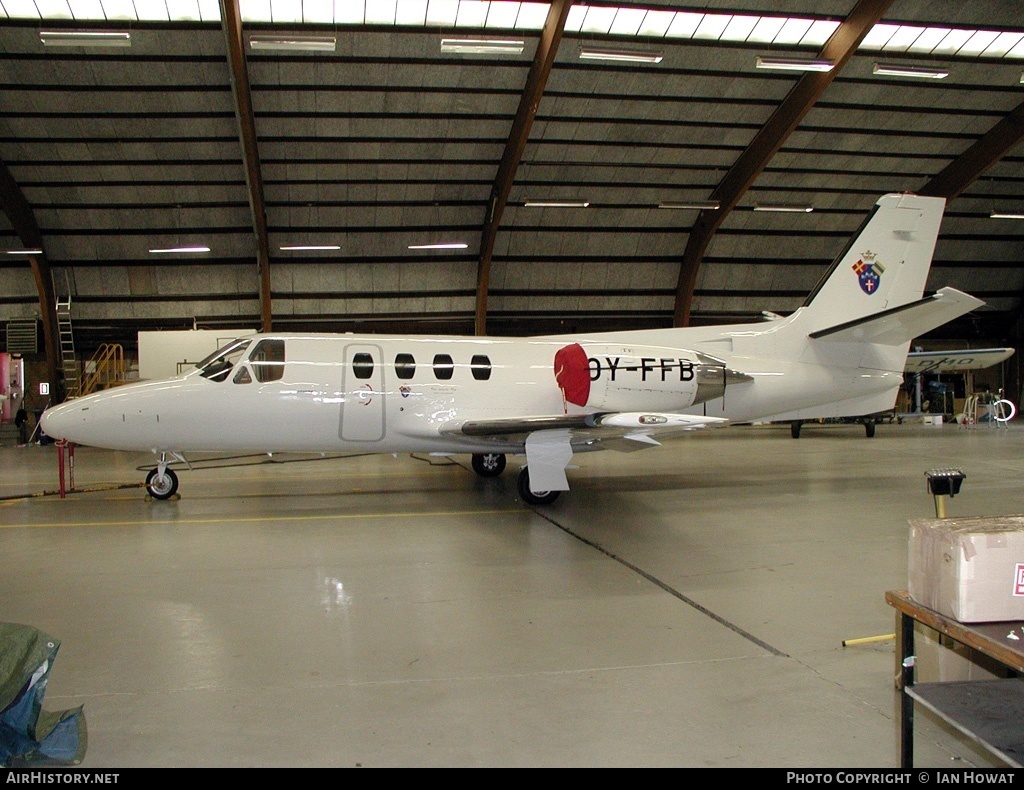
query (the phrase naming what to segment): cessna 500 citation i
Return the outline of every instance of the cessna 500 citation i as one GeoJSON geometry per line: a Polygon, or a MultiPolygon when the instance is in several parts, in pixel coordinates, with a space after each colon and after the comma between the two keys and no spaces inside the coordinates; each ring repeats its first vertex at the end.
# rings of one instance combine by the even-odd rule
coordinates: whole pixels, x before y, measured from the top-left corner
{"type": "Polygon", "coordinates": [[[46,410],[41,423],[46,435],[82,445],[155,452],[160,459],[146,481],[153,498],[170,498],[179,482],[168,461],[199,451],[470,453],[475,471],[485,477],[501,474],[508,453],[527,456],[517,484],[521,498],[532,504],[547,504],[568,488],[565,469],[575,452],[611,449],[628,451],[657,446],[662,438],[711,425],[764,420],[778,421],[868,415],[893,408],[912,339],[984,304],[950,287],[922,299],[944,209],[944,199],[892,193],[879,199],[872,214],[801,308],[786,318],[751,324],[523,338],[365,336],[322,334],[258,334],[236,340],[178,378],[127,385],[70,401],[46,410]]]}

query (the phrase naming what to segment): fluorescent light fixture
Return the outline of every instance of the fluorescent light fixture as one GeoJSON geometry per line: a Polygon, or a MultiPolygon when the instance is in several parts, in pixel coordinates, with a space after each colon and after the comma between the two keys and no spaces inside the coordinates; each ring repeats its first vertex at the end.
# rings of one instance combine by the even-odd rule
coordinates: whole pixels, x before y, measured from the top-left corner
{"type": "Polygon", "coordinates": [[[279,251],[327,251],[340,250],[340,245],[293,245],[291,246],[280,246],[279,251]]]}
{"type": "Polygon", "coordinates": [[[13,249],[5,251],[7,255],[17,255],[21,256],[40,255],[43,253],[43,249],[13,249]]]}
{"type": "Polygon", "coordinates": [[[203,253],[210,252],[210,248],[205,246],[183,246],[179,247],[156,249],[150,249],[149,252],[154,254],[175,253],[203,253]]]}
{"type": "Polygon", "coordinates": [[[441,53],[485,54],[489,53],[498,54],[522,54],[526,41],[517,39],[492,39],[470,38],[441,38],[441,53]]]}
{"type": "Polygon", "coordinates": [[[990,213],[990,218],[1013,219],[1024,219],[1024,213],[1010,213],[998,212],[994,211],[990,213]]]}
{"type": "Polygon", "coordinates": [[[716,210],[720,208],[720,203],[717,201],[688,201],[686,202],[665,202],[659,203],[658,208],[663,209],[678,209],[701,210],[716,210]]]}
{"type": "Polygon", "coordinates": [[[908,66],[890,65],[875,63],[873,66],[873,74],[879,75],[898,76],[917,78],[941,79],[948,76],[948,71],[937,69],[925,68],[908,66]]]}
{"type": "Polygon", "coordinates": [[[40,30],[39,35],[41,43],[46,46],[99,47],[131,47],[131,33],[126,31],[72,30],[59,31],[47,30],[40,30]]]}
{"type": "Polygon", "coordinates": [[[804,213],[809,213],[814,210],[813,206],[807,205],[783,204],[754,204],[754,211],[777,212],[804,213]]]}
{"type": "Polygon", "coordinates": [[[659,52],[632,50],[622,50],[582,48],[578,57],[583,60],[596,60],[632,63],[660,63],[663,59],[663,55],[659,52]]]}
{"type": "Polygon", "coordinates": [[[291,51],[336,51],[336,38],[332,36],[300,35],[277,34],[255,35],[249,37],[250,48],[254,50],[291,51]]]}
{"type": "Polygon", "coordinates": [[[550,200],[528,200],[524,202],[524,207],[545,207],[568,208],[584,208],[590,205],[589,201],[550,200]]]}
{"type": "Polygon", "coordinates": [[[431,249],[465,249],[468,247],[468,243],[458,242],[449,242],[447,243],[439,243],[416,245],[409,245],[408,249],[412,250],[431,249]]]}
{"type": "Polygon", "coordinates": [[[819,60],[803,58],[782,58],[757,56],[756,61],[756,68],[763,69],[798,71],[807,72],[830,72],[835,66],[835,62],[828,60],[819,60]]]}

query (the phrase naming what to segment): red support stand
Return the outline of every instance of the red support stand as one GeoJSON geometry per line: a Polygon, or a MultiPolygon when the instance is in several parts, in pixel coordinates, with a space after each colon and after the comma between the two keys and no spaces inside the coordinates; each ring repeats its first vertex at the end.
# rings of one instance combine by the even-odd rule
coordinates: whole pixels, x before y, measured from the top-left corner
{"type": "Polygon", "coordinates": [[[68,491],[74,491],[74,444],[62,439],[55,443],[58,449],[59,491],[60,498],[65,498],[68,491]],[[67,475],[64,473],[67,469],[67,475]]]}
{"type": "Polygon", "coordinates": [[[67,445],[66,440],[60,439],[56,443],[58,454],[59,488],[59,495],[61,499],[66,498],[65,475],[65,452],[67,445]]]}

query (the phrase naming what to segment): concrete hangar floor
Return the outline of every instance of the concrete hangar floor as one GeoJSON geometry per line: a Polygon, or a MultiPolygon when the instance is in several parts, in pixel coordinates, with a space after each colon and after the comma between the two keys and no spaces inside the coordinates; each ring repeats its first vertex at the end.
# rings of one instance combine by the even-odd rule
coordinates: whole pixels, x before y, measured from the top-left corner
{"type": "MultiPolygon", "coordinates": [[[[43,707],[54,711],[84,704],[90,735],[83,767],[245,766],[898,767],[894,641],[843,642],[890,634],[896,620],[884,592],[906,587],[908,519],[936,516],[924,471],[954,465],[967,474],[961,493],[947,503],[947,516],[1021,513],[1024,427],[880,425],[873,439],[858,425],[807,425],[796,441],[784,425],[707,430],[638,454],[578,454],[569,475],[573,490],[545,509],[525,506],[516,496],[517,458],[500,479],[478,478],[464,456],[451,459],[382,456],[239,458],[181,474],[180,500],[147,501],[142,490],[111,487],[139,481],[152,456],[77,448],[74,484],[99,490],[67,496],[10,497],[57,487],[56,447],[0,447],[0,620],[33,625],[62,641],[43,707]]],[[[1001,766],[998,761],[918,708],[915,759],[919,767],[1001,766]]]]}

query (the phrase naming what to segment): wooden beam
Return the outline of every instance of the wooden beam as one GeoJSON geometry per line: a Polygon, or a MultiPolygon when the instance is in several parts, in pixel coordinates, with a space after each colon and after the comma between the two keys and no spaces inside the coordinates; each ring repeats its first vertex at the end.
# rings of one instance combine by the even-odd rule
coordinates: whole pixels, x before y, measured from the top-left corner
{"type": "MultiPolygon", "coordinates": [[[[943,197],[948,201],[958,196],[972,183],[1024,139],[1024,103],[1021,103],[938,174],[926,183],[919,191],[921,195],[943,197]]],[[[1021,326],[1024,321],[1024,290],[1018,296],[1018,306],[1010,313],[1007,323],[1014,338],[1021,337],[1021,326]]]]}
{"type": "Polygon", "coordinates": [[[1024,139],[1024,102],[1013,110],[973,144],[961,155],[927,183],[918,193],[927,196],[944,197],[948,201],[962,193],[968,186],[1024,139]]]}
{"type": "Polygon", "coordinates": [[[61,370],[55,298],[51,271],[45,252],[42,234],[30,205],[4,162],[0,162],[0,204],[24,248],[44,250],[41,254],[27,256],[37,288],[44,341],[47,375],[53,405],[62,402],[67,395],[60,374],[61,370]]]}
{"type": "Polygon", "coordinates": [[[223,25],[227,43],[229,66],[245,174],[256,242],[257,265],[260,281],[259,289],[260,299],[261,331],[268,332],[272,327],[269,239],[264,192],[249,78],[245,56],[239,0],[221,0],[223,25]]]}
{"type": "Polygon", "coordinates": [[[559,46],[572,0],[553,0],[546,20],[502,157],[490,195],[480,243],[477,284],[475,323],[475,334],[486,335],[487,307],[491,262],[497,234],[510,191],[559,46]]]}
{"type": "Polygon", "coordinates": [[[673,322],[675,326],[689,326],[691,306],[699,269],[704,255],[714,235],[745,193],[804,118],[854,53],[864,37],[879,20],[891,4],[893,0],[860,0],[855,7],[826,43],[818,55],[818,59],[831,60],[837,65],[829,72],[809,72],[802,75],[790,92],[740,156],[713,192],[711,198],[719,203],[719,209],[701,211],[689,235],[681,264],[677,287],[673,322]]]}

